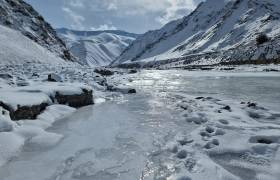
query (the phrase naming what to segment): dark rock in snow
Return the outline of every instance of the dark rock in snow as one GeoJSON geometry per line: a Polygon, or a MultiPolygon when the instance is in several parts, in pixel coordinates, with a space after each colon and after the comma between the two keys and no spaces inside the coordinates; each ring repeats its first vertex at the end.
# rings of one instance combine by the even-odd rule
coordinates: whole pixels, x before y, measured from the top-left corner
{"type": "Polygon", "coordinates": [[[34,73],[33,72],[32,77],[39,77],[39,74],[38,73],[34,73]]]}
{"type": "Polygon", "coordinates": [[[205,130],[209,133],[213,133],[215,131],[213,127],[209,126],[207,126],[205,130]]]}
{"type": "Polygon", "coordinates": [[[110,70],[106,69],[95,69],[94,72],[103,76],[110,76],[114,75],[114,72],[110,70]]]}
{"type": "Polygon", "coordinates": [[[183,159],[187,157],[187,151],[186,150],[182,150],[177,153],[177,157],[180,159],[183,159]]]}
{"type": "Polygon", "coordinates": [[[136,90],[134,89],[129,89],[128,92],[128,94],[135,94],[136,92],[136,90]]]}
{"type": "Polygon", "coordinates": [[[235,70],[235,68],[222,68],[219,70],[228,71],[235,70]]]}
{"type": "Polygon", "coordinates": [[[200,100],[204,98],[205,97],[197,97],[194,99],[200,100]]]}
{"type": "Polygon", "coordinates": [[[107,85],[107,90],[110,91],[115,92],[119,92],[125,94],[134,94],[136,93],[136,89],[127,87],[128,88],[122,87],[123,88],[112,86],[114,85],[107,85]]]}
{"type": "Polygon", "coordinates": [[[14,110],[10,107],[4,103],[2,102],[0,102],[0,106],[2,106],[2,107],[10,112],[10,116],[12,120],[17,121],[17,120],[30,119],[36,119],[39,114],[43,111],[45,110],[48,105],[47,103],[43,103],[38,105],[28,106],[18,106],[17,110],[14,110]]]}
{"type": "Polygon", "coordinates": [[[267,72],[279,72],[279,70],[275,69],[265,69],[262,71],[267,72]]]}
{"type": "Polygon", "coordinates": [[[258,105],[255,103],[248,102],[247,104],[249,104],[246,106],[251,107],[256,107],[258,105]]]}
{"type": "Polygon", "coordinates": [[[49,74],[48,77],[48,81],[51,82],[62,82],[62,79],[59,75],[55,74],[51,73],[53,74],[49,74]]]}
{"type": "Polygon", "coordinates": [[[94,104],[92,92],[92,90],[88,91],[90,90],[83,89],[83,93],[82,94],[66,95],[60,94],[58,91],[55,96],[55,100],[60,104],[62,104],[69,105],[69,106],[77,108],[85,106],[94,104]]]}
{"type": "Polygon", "coordinates": [[[131,71],[130,69],[128,73],[130,74],[134,74],[138,72],[137,70],[133,69],[131,71]]]}
{"type": "Polygon", "coordinates": [[[229,111],[231,111],[231,107],[227,105],[228,106],[223,107],[222,109],[229,111]]]}
{"type": "Polygon", "coordinates": [[[14,77],[12,75],[8,74],[0,74],[0,78],[5,79],[12,79],[14,77]]]}
{"type": "Polygon", "coordinates": [[[259,139],[257,142],[261,144],[272,144],[274,142],[269,139],[259,139]]]}

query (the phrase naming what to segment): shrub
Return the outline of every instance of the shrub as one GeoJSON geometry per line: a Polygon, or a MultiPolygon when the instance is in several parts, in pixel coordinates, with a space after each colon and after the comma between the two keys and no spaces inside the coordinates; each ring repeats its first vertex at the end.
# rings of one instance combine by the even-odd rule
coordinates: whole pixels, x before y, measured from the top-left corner
{"type": "Polygon", "coordinates": [[[256,39],[257,45],[260,45],[264,43],[269,41],[270,40],[268,36],[265,34],[262,33],[258,35],[256,39]]]}

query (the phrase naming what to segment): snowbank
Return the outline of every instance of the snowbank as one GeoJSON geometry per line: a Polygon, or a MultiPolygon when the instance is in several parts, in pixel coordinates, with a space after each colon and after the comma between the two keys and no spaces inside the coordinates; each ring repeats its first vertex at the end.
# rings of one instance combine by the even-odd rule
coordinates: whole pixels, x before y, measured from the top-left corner
{"type": "Polygon", "coordinates": [[[45,130],[58,120],[69,115],[75,111],[75,109],[64,105],[53,105],[48,107],[41,115],[39,115],[36,121],[18,121],[16,125],[9,117],[8,115],[8,111],[6,115],[0,115],[0,130],[4,130],[5,132],[1,131],[0,136],[0,167],[4,164],[19,153],[24,145],[28,143],[29,144],[35,145],[40,148],[48,147],[56,145],[63,137],[62,135],[46,132],[45,130]]]}
{"type": "Polygon", "coordinates": [[[48,105],[55,104],[64,104],[68,105],[72,107],[80,107],[88,105],[93,104],[92,88],[88,86],[82,84],[74,83],[66,83],[44,82],[34,83],[29,86],[8,88],[4,88],[0,90],[0,105],[10,112],[10,116],[13,120],[30,119],[36,119],[37,115],[41,113],[48,105]]]}
{"type": "Polygon", "coordinates": [[[39,105],[44,103],[49,104],[51,104],[51,100],[47,94],[39,92],[33,91],[35,92],[27,92],[13,91],[1,90],[0,93],[0,102],[5,103],[3,104],[8,105],[11,110],[16,111],[19,107],[26,106],[30,106],[39,105]]]}

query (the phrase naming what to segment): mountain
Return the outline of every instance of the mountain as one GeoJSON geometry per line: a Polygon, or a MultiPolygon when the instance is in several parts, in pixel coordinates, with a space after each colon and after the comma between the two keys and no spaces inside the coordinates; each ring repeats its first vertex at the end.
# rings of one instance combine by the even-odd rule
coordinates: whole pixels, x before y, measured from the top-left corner
{"type": "Polygon", "coordinates": [[[1,25],[0,26],[0,65],[7,64],[21,64],[30,62],[31,63],[44,63],[55,64],[59,63],[61,64],[67,62],[63,59],[58,57],[53,53],[47,50],[43,47],[37,44],[37,43],[25,36],[20,32],[1,25]]]}
{"type": "Polygon", "coordinates": [[[105,66],[110,64],[117,57],[121,54],[121,53],[138,35],[131,33],[126,32],[117,30],[99,31],[76,31],[63,28],[61,29],[57,29],[59,36],[66,42],[67,46],[75,56],[79,58],[79,63],[93,67],[100,66],[105,66]]]}
{"type": "Polygon", "coordinates": [[[191,14],[181,19],[170,22],[162,28],[154,31],[150,31],[139,37],[111,64],[114,65],[125,63],[137,64],[141,63],[150,65],[157,64],[162,64],[174,62],[186,64],[208,64],[245,62],[257,60],[264,61],[279,59],[280,55],[280,0],[208,0],[199,5],[191,14]],[[264,37],[265,41],[257,43],[255,39],[262,39],[259,37],[264,37]]]}
{"type": "Polygon", "coordinates": [[[33,7],[26,3],[22,0],[0,0],[0,24],[2,25],[18,31],[22,33],[26,37],[37,43],[39,45],[47,49],[58,56],[66,60],[70,61],[74,61],[75,59],[74,57],[67,48],[64,42],[57,36],[56,32],[44,19],[37,11],[33,9],[33,7]]]}

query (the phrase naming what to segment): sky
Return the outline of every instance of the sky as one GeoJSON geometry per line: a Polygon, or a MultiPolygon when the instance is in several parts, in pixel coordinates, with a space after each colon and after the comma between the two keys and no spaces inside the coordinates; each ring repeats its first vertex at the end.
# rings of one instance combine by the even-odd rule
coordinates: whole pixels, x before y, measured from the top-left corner
{"type": "Polygon", "coordinates": [[[135,33],[143,33],[149,30],[157,29],[161,27],[165,24],[171,21],[182,17],[190,13],[202,0],[24,0],[31,4],[35,9],[41,13],[44,17],[53,27],[58,28],[64,27],[77,30],[123,30],[135,33]]]}

